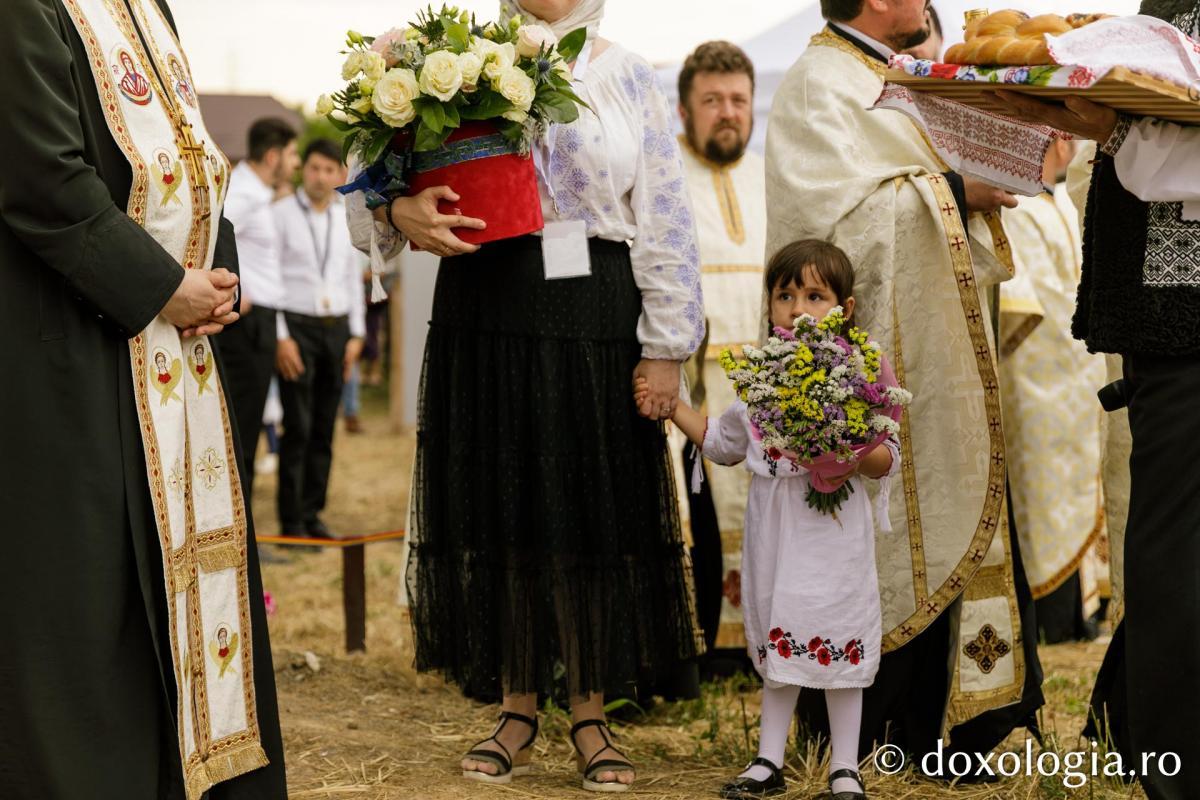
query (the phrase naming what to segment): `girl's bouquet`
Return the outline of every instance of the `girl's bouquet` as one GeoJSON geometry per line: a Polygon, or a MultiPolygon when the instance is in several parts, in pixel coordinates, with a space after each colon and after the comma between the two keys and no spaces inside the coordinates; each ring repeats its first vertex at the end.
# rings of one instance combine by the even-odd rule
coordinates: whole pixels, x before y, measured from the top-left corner
{"type": "Polygon", "coordinates": [[[728,350],[722,352],[719,360],[749,410],[753,434],[760,441],[773,474],[784,457],[791,461],[793,471],[803,466],[811,473],[811,488],[806,499],[810,507],[833,515],[853,490],[849,481],[838,482],[861,458],[898,432],[901,409],[911,402],[911,394],[899,386],[877,343],[869,342],[867,333],[853,326],[843,334],[846,320],[841,306],[833,308],[820,323],[807,314],[796,319],[792,331],[777,327],[762,349],[746,346],[743,359],[735,359],[728,350]]]}
{"type": "Polygon", "coordinates": [[[493,23],[479,23],[469,12],[445,5],[439,12],[429,7],[406,29],[393,29],[376,38],[349,31],[342,78],[348,82],[342,91],[320,97],[317,108],[345,135],[345,156],[354,155],[367,170],[343,192],[364,191],[368,208],[380,207],[399,195],[414,194],[432,185],[449,184],[461,197],[457,211],[489,221],[488,231],[471,240],[476,244],[541,229],[542,222],[534,168],[528,153],[549,125],[574,122],[585,105],[572,89],[570,64],[586,45],[586,29],[578,29],[560,40],[545,27],[523,24],[519,16],[493,23]],[[518,219],[518,229],[503,224],[511,218],[518,219]],[[498,189],[505,200],[496,203],[498,189]]]}

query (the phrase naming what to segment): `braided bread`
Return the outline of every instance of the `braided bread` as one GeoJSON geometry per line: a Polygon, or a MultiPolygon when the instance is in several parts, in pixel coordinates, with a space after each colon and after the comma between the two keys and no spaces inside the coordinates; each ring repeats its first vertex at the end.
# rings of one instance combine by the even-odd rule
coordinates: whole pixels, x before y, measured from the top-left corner
{"type": "Polygon", "coordinates": [[[944,63],[972,65],[1021,66],[1049,65],[1053,63],[1045,39],[1046,34],[1057,36],[1108,16],[1103,14],[1074,14],[1065,18],[1055,14],[1045,14],[1033,17],[1017,10],[1003,10],[968,22],[965,32],[966,40],[949,48],[943,57],[944,63]]]}

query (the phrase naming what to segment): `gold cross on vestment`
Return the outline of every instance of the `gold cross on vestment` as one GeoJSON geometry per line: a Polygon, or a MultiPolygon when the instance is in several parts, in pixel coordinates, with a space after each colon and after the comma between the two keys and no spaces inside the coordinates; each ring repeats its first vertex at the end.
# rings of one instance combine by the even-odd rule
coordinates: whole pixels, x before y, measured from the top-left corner
{"type": "Polygon", "coordinates": [[[205,174],[206,156],[203,144],[197,142],[194,137],[191,124],[181,120],[178,124],[178,132],[180,143],[180,156],[189,163],[195,173],[194,177],[197,186],[207,187],[207,180],[203,179],[205,174]]]}
{"type": "Polygon", "coordinates": [[[980,630],[976,638],[963,647],[964,654],[976,662],[980,670],[986,674],[991,673],[999,660],[1009,654],[1012,650],[1011,645],[1002,638],[990,624],[985,624],[980,630]]]}

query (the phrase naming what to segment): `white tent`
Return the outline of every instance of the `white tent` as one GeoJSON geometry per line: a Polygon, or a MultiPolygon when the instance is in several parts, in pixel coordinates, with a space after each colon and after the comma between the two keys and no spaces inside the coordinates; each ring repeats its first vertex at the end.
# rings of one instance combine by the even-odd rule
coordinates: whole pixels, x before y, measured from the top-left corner
{"type": "MultiPolygon", "coordinates": [[[[817,0],[812,0],[804,8],[785,20],[740,44],[755,66],[757,82],[755,104],[756,127],[751,144],[751,148],[761,152],[765,144],[766,123],[774,93],[786,72],[805,49],[811,37],[825,26],[817,0]]],[[[1063,15],[1079,12],[1125,15],[1137,13],[1138,0],[1039,0],[1024,7],[1029,14],[1057,13],[1063,15]]],[[[933,0],[944,30],[946,47],[961,41],[965,12],[982,7],[977,0],[933,0]]],[[[661,66],[658,73],[674,103],[677,99],[676,87],[680,63],[661,66]]]]}

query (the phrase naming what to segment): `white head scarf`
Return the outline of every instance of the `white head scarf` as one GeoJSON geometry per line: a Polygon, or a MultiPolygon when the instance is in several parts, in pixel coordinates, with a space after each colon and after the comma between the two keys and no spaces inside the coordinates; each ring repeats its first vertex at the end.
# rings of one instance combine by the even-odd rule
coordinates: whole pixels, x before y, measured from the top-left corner
{"type": "Polygon", "coordinates": [[[605,0],[580,0],[572,11],[563,18],[552,23],[535,16],[524,8],[519,0],[501,0],[501,12],[508,17],[518,14],[527,22],[535,23],[549,29],[560,39],[570,33],[580,28],[587,27],[589,40],[596,38],[600,22],[604,14],[605,0]]]}

